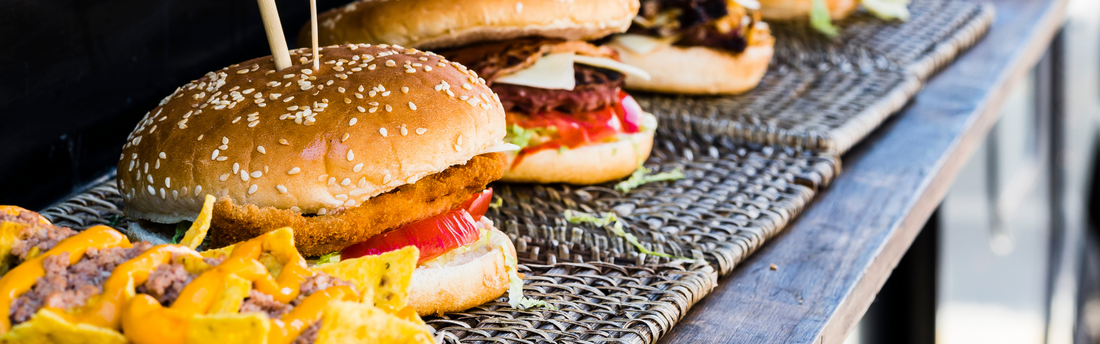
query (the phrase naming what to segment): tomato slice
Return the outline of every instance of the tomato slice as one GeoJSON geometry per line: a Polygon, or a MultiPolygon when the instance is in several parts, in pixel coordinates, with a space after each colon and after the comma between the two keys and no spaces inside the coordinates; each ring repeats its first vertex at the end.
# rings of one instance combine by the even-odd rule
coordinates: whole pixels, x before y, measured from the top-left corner
{"type": "Polygon", "coordinates": [[[376,255],[395,250],[411,245],[416,246],[420,253],[419,263],[433,259],[453,249],[473,243],[479,238],[480,234],[470,213],[465,208],[457,208],[442,214],[412,223],[395,230],[374,236],[367,240],[348,247],[341,251],[341,258],[345,259],[358,257],[366,255],[376,255]]]}
{"type": "Polygon", "coordinates": [[[642,109],[635,99],[625,92],[621,91],[619,93],[619,103],[617,107],[618,113],[622,121],[623,131],[626,133],[635,133],[640,132],[643,113],[642,109]]]}
{"type": "Polygon", "coordinates": [[[464,209],[472,216],[475,221],[479,221],[488,210],[492,200],[493,191],[491,187],[481,192],[473,194],[470,199],[463,203],[460,208],[464,209]]]}

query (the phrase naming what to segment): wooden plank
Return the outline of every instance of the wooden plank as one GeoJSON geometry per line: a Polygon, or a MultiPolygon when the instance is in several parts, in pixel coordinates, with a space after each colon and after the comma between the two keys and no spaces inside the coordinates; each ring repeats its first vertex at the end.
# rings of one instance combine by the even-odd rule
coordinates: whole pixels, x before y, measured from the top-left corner
{"type": "Polygon", "coordinates": [[[929,83],[905,110],[845,156],[845,170],[786,232],[776,238],[720,282],[718,288],[699,303],[660,341],[664,343],[698,342],[765,343],[841,343],[867,309],[876,294],[946,192],[961,168],[990,129],[1009,90],[1038,60],[1060,26],[1066,0],[996,0],[997,18],[987,37],[929,83]]]}

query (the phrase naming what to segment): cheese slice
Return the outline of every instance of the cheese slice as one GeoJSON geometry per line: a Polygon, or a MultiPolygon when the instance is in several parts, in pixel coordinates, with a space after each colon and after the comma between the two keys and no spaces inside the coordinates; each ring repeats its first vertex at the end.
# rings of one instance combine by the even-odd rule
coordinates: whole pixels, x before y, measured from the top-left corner
{"type": "Polygon", "coordinates": [[[659,38],[645,35],[633,34],[620,34],[614,36],[611,44],[621,47],[636,54],[643,55],[660,48],[670,46],[680,37],[674,36],[663,38],[659,38]]]}
{"type": "Polygon", "coordinates": [[[521,149],[519,146],[511,143],[501,141],[492,146],[485,149],[478,153],[478,155],[483,154],[500,152],[517,151],[521,149]]]}
{"type": "Polygon", "coordinates": [[[576,55],[574,58],[574,63],[613,70],[624,74],[637,77],[646,80],[650,80],[650,75],[642,69],[605,57],[596,57],[580,55],[576,55]]]}
{"type": "Polygon", "coordinates": [[[502,76],[494,80],[495,83],[511,84],[525,86],[548,89],[556,89],[573,90],[575,86],[574,67],[573,69],[575,53],[571,52],[566,53],[560,53],[548,54],[538,59],[532,66],[508,75],[502,76]]]}

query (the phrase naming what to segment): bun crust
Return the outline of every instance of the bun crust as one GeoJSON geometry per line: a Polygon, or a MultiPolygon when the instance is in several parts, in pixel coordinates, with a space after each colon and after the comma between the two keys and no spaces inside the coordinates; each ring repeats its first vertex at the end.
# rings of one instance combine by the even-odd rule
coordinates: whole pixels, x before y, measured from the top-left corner
{"type": "Polygon", "coordinates": [[[515,153],[510,153],[508,163],[512,168],[505,173],[501,180],[508,182],[547,183],[564,183],[580,185],[598,184],[623,178],[631,174],[643,162],[648,158],[652,148],[654,137],[653,130],[621,136],[619,140],[613,142],[582,146],[578,148],[561,151],[553,150],[544,150],[525,156],[518,165],[512,165],[516,157],[515,153]]]}
{"type": "MultiPolygon", "coordinates": [[[[527,36],[537,36],[570,40],[591,40],[626,31],[640,7],[639,0],[573,0],[569,1],[551,0],[473,0],[451,1],[427,0],[362,0],[325,12],[318,17],[319,44],[364,43],[390,43],[426,49],[434,49],[459,46],[475,42],[501,40],[527,36]]],[[[310,46],[310,26],[307,22],[299,35],[299,46],[310,46]]]]}
{"type": "Polygon", "coordinates": [[[749,46],[743,52],[736,54],[705,47],[662,46],[645,54],[637,54],[630,50],[611,44],[618,52],[622,62],[642,69],[650,74],[650,79],[646,80],[631,76],[627,76],[625,85],[626,89],[658,92],[703,95],[744,93],[758,85],[766,71],[773,53],[773,41],[766,29],[756,29],[754,35],[769,35],[765,40],[758,36],[753,38],[759,42],[749,46]]]}
{"type": "MultiPolygon", "coordinates": [[[[812,0],[758,0],[761,6],[760,12],[764,20],[808,20],[812,5],[812,0]]],[[[830,13],[830,17],[834,20],[842,19],[846,17],[858,7],[858,0],[825,0],[825,3],[830,13]]]]}
{"type": "Polygon", "coordinates": [[[194,219],[207,193],[228,198],[238,205],[256,205],[313,214],[355,206],[372,197],[470,160],[474,155],[500,141],[506,132],[503,108],[485,83],[461,65],[446,63],[437,55],[392,46],[350,46],[321,48],[322,62],[320,69],[312,72],[309,49],[292,50],[291,57],[300,64],[275,72],[272,57],[258,58],[215,71],[178,89],[143,118],[127,140],[118,167],[118,179],[128,215],[165,224],[194,219]]]}
{"type": "MultiPolygon", "coordinates": [[[[501,246],[495,246],[487,252],[472,251],[455,258],[455,260],[470,260],[462,264],[431,268],[419,266],[413,273],[409,291],[409,303],[420,316],[465,310],[494,300],[504,294],[508,288],[509,278],[501,246]]],[[[493,228],[493,234],[503,236],[503,247],[511,257],[516,257],[515,249],[511,241],[501,232],[493,228]]]]}

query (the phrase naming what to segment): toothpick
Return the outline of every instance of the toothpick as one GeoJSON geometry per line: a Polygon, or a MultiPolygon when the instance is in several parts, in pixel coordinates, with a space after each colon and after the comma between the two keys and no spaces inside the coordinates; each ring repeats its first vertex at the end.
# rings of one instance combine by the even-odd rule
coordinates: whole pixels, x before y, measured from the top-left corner
{"type": "Polygon", "coordinates": [[[274,0],[257,0],[259,5],[262,19],[274,60],[276,69],[281,70],[291,66],[291,61],[289,53],[274,0]]]}
{"type": "Polygon", "coordinates": [[[310,0],[311,18],[312,40],[313,64],[313,70],[315,71],[319,70],[320,64],[320,57],[321,57],[318,45],[318,30],[317,17],[316,0],[310,0]]]}

